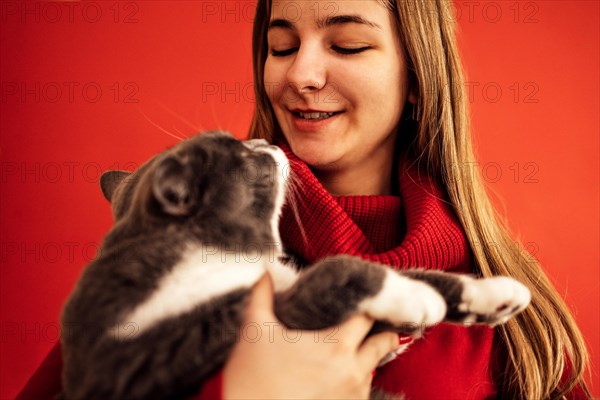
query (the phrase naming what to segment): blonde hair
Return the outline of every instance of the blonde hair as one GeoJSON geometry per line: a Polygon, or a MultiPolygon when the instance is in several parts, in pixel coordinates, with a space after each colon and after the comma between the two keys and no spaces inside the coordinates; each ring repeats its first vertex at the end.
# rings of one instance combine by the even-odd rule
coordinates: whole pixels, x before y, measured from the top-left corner
{"type": "MultiPolygon", "coordinates": [[[[419,160],[424,160],[429,170],[442,177],[454,209],[464,229],[482,276],[506,275],[515,278],[529,287],[532,293],[532,303],[525,311],[504,325],[496,328],[508,352],[508,360],[504,373],[503,385],[498,388],[500,397],[518,399],[560,399],[578,384],[591,397],[583,378],[589,359],[583,338],[567,306],[554,288],[536,260],[524,251],[521,245],[513,240],[506,225],[498,216],[491,204],[479,172],[469,168],[475,160],[470,131],[469,112],[461,62],[455,38],[455,28],[449,2],[443,0],[417,1],[395,0],[379,0],[396,18],[398,32],[409,68],[409,80],[418,98],[412,141],[409,146],[419,160]],[[571,374],[563,379],[563,371],[570,366],[571,374]]],[[[280,131],[264,87],[264,66],[267,55],[267,31],[271,7],[270,0],[259,0],[254,22],[253,41],[253,58],[256,105],[249,136],[273,141],[280,131]]],[[[402,136],[411,134],[402,130],[402,136]]],[[[406,124],[399,129],[411,127],[406,124]]]]}

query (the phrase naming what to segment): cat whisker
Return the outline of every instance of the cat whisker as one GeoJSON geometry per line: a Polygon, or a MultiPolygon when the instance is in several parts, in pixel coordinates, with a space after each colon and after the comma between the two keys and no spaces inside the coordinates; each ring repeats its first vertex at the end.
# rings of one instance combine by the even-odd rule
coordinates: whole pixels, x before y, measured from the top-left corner
{"type": "Polygon", "coordinates": [[[211,102],[210,104],[211,116],[212,114],[214,124],[217,128],[217,129],[222,131],[223,129],[222,125],[219,123],[219,119],[217,115],[214,102],[211,102]]]}
{"type": "Polygon", "coordinates": [[[181,141],[185,140],[185,138],[177,135],[167,130],[160,126],[149,118],[139,107],[138,110],[147,121],[152,125],[166,134],[181,141]]]}
{"type": "Polygon", "coordinates": [[[175,127],[174,125],[173,128],[178,133],[186,137],[187,138],[188,138],[190,137],[186,135],[175,127]]]}
{"type": "MultiPolygon", "coordinates": [[[[188,126],[196,133],[202,130],[202,129],[186,119],[181,115],[177,113],[164,104],[163,103],[159,103],[160,106],[171,115],[177,118],[188,126]]],[[[189,137],[191,135],[186,135],[184,134],[185,137],[189,137]]]]}
{"type": "Polygon", "coordinates": [[[303,183],[295,174],[291,168],[290,171],[289,178],[287,182],[288,195],[286,198],[291,209],[297,222],[304,244],[307,245],[309,243],[307,235],[302,223],[299,212],[297,199],[299,196],[299,192],[304,190],[302,183],[303,183]]]}

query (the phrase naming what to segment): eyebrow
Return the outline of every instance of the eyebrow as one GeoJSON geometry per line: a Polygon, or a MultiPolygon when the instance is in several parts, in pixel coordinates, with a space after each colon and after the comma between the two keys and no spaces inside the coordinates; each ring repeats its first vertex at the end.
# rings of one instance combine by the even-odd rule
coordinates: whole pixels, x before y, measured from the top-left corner
{"type": "MultiPolygon", "coordinates": [[[[358,15],[340,15],[338,16],[332,16],[325,19],[316,21],[317,28],[321,29],[332,26],[353,23],[364,25],[380,30],[383,28],[380,25],[365,19],[358,15]]],[[[268,29],[278,27],[287,29],[296,30],[296,28],[293,23],[288,20],[284,19],[274,19],[270,21],[268,29]]]]}

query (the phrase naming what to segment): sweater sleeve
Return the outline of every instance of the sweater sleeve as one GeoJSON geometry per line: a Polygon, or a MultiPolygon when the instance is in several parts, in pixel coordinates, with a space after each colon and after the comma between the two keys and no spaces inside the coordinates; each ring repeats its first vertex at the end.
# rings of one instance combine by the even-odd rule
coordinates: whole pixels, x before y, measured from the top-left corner
{"type": "MultiPolygon", "coordinates": [[[[63,363],[60,342],[57,342],[17,396],[15,400],[55,400],[57,395],[61,393],[62,389],[62,382],[61,378],[63,363]]],[[[207,380],[197,395],[190,397],[190,400],[222,400],[222,372],[220,371],[207,380]]]]}
{"type": "MultiPolygon", "coordinates": [[[[566,396],[568,400],[588,400],[589,398],[586,393],[581,384],[577,384],[566,396]]],[[[567,358],[564,370],[563,369],[563,374],[561,378],[561,384],[564,384],[572,373],[572,365],[570,359],[567,358]]]]}
{"type": "MultiPolygon", "coordinates": [[[[494,338],[494,355],[492,358],[492,367],[493,375],[495,376],[496,384],[498,388],[502,387],[503,379],[506,379],[504,375],[504,366],[508,361],[508,354],[505,347],[502,343],[500,336],[496,334],[494,338]]],[[[577,384],[566,396],[567,400],[590,400],[581,384],[577,384]]],[[[567,358],[561,379],[561,386],[565,384],[572,372],[572,365],[570,359],[567,358]]]]}
{"type": "Polygon", "coordinates": [[[62,374],[62,358],[60,342],[57,342],[25,385],[21,392],[17,395],[16,400],[54,400],[58,394],[62,391],[61,372],[62,374]]]}
{"type": "Polygon", "coordinates": [[[199,393],[194,396],[190,397],[189,400],[219,400],[223,399],[222,389],[223,387],[223,375],[221,370],[216,374],[209,378],[203,385],[199,393]]]}
{"type": "Polygon", "coordinates": [[[567,399],[570,400],[588,400],[589,398],[586,394],[581,385],[577,384],[575,387],[572,391],[567,394],[567,399]]]}

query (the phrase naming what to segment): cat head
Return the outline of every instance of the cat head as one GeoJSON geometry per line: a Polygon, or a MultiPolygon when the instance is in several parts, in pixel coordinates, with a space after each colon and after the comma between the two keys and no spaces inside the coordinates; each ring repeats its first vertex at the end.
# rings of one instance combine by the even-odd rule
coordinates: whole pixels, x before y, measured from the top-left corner
{"type": "Polygon", "coordinates": [[[190,229],[207,237],[231,234],[235,237],[243,233],[263,238],[268,237],[278,240],[277,225],[283,203],[289,161],[278,147],[270,145],[264,140],[239,141],[229,134],[221,131],[211,131],[194,136],[155,156],[134,172],[118,171],[109,171],[103,174],[100,181],[103,194],[111,202],[116,225],[124,225],[121,230],[132,236],[153,229],[160,229],[174,226],[178,229],[190,229]]]}

